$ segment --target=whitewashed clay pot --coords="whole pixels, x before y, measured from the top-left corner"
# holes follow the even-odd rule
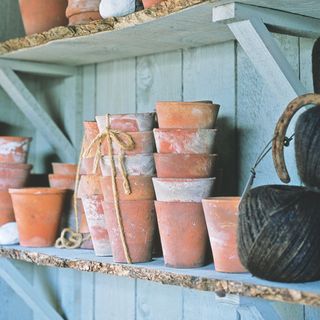
[[[15,222],[11,222],[5,224],[0,227],[0,245],[11,245],[18,244],[19,242],[19,237],[18,232],[17,225]]]
[[[26,163],[29,149],[30,141],[31,143],[31,138],[22,137],[6,136],[0,136],[0,162],[11,163]]]
[[[157,151],[159,153],[167,153],[190,154],[213,154],[214,151],[217,129],[153,129]]]
[[[157,201],[176,202],[196,202],[200,203],[202,199],[212,196],[214,187],[215,180],[216,178],[189,179],[163,178],[153,178],[153,183],[156,195]]]
[[[137,113],[135,114],[115,114],[109,116],[110,125],[111,129],[113,129],[128,132],[133,132],[152,131],[155,125],[155,113]],[[96,121],[98,125],[99,131],[100,133],[104,131],[106,127],[106,115],[102,116],[96,116]]]
[[[130,155],[124,157],[124,164],[126,171],[129,176],[135,176],[139,175],[146,176],[155,176],[155,168],[154,159],[152,154],[138,154],[136,155]],[[100,162],[100,166],[103,176],[111,176],[111,162],[109,156],[103,156]],[[114,155],[114,161],[117,171],[117,175],[121,174],[120,168],[119,157]]]
[[[99,8],[100,14],[103,18],[124,16],[129,14],[135,12],[136,1],[134,0],[101,0]]]

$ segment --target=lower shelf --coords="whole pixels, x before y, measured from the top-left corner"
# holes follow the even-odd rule
[[[174,285],[199,290],[216,292],[219,296],[223,296],[227,294],[237,294],[252,297],[256,297],[270,300],[320,306],[320,281],[307,283],[295,284],[286,284],[261,280],[248,273],[242,274],[229,274],[216,272],[212,264],[201,268],[191,269],[176,269],[165,267],[162,258],[153,259],[151,262],[130,265],[113,263],[112,257],[96,257],[92,250],[66,250],[51,248],[23,248],[19,246],[0,246],[0,257],[24,261],[44,266],[75,269],[80,271],[104,273],[109,275],[129,277],[143,280],[147,280],[157,282],[168,285]]]

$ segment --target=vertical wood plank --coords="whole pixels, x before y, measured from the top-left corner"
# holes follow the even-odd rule
[[[311,39],[300,38],[300,56],[299,54],[300,60],[300,77],[301,81],[306,88],[311,92],[314,92],[313,86],[312,67],[312,62],[311,58],[314,41],[315,40]]]
[[[111,320],[115,319],[120,320],[135,320],[135,296],[136,280],[122,277],[111,276],[107,276],[102,274],[96,274],[95,289],[95,320]]]
[[[220,159],[220,164],[223,169],[223,191],[227,194],[235,194],[237,190],[237,165],[236,142],[236,122],[235,118],[236,114],[235,106],[236,90],[235,86],[236,78],[234,41],[216,45],[184,50],[183,59],[183,97],[185,101],[200,100],[212,100],[221,105],[218,117],[218,138],[217,149]]]

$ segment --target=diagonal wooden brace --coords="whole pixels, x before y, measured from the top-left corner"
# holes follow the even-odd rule
[[[8,68],[0,68],[0,85],[13,101],[30,121],[45,137],[58,154],[62,161],[67,162],[74,162],[76,158],[76,153],[75,149],[70,142],[50,117],[41,106],[15,73],[15,72]]]

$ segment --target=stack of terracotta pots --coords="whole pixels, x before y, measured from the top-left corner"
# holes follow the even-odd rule
[[[154,127],[155,113],[144,113],[140,114],[130,114],[118,115],[100,116],[96,117],[100,133],[105,131],[108,123],[109,128],[119,133],[118,136],[124,142],[124,137],[123,133],[128,134],[134,142],[134,147],[129,150],[121,150],[120,146],[113,140],[112,150],[116,173],[116,184],[117,194],[127,250],[133,263],[138,262],[145,262],[151,260],[152,256],[152,249],[156,224],[156,219],[154,205],[155,194],[152,183],[152,178],[155,174],[155,169],[153,155],[155,148],[154,140],[152,130]],[[104,199],[103,204],[106,223],[110,238],[113,257],[114,261],[122,263],[128,262],[126,257],[124,244],[121,238],[121,228],[117,220],[112,183],[112,177],[111,160],[109,156],[107,143],[102,143],[102,158],[100,162],[102,176],[100,180]],[[121,162],[125,168],[131,190],[131,193],[126,192],[123,185],[125,180],[121,168]]]
[[[8,193],[9,188],[23,188],[26,184],[32,168],[32,165],[26,164],[31,138],[19,137],[1,136],[0,139],[0,227],[9,222],[14,222],[15,220],[12,202],[9,192]]]
[[[156,106],[159,125],[159,129],[153,129],[158,153],[154,155],[157,174],[157,178],[153,179],[157,200],[155,204],[165,264],[172,267],[181,268],[191,268],[205,265],[208,243],[208,235],[201,200],[212,195],[214,188],[217,156],[214,152],[215,140],[217,131],[215,127],[219,106],[209,101],[201,102],[158,102]]]

